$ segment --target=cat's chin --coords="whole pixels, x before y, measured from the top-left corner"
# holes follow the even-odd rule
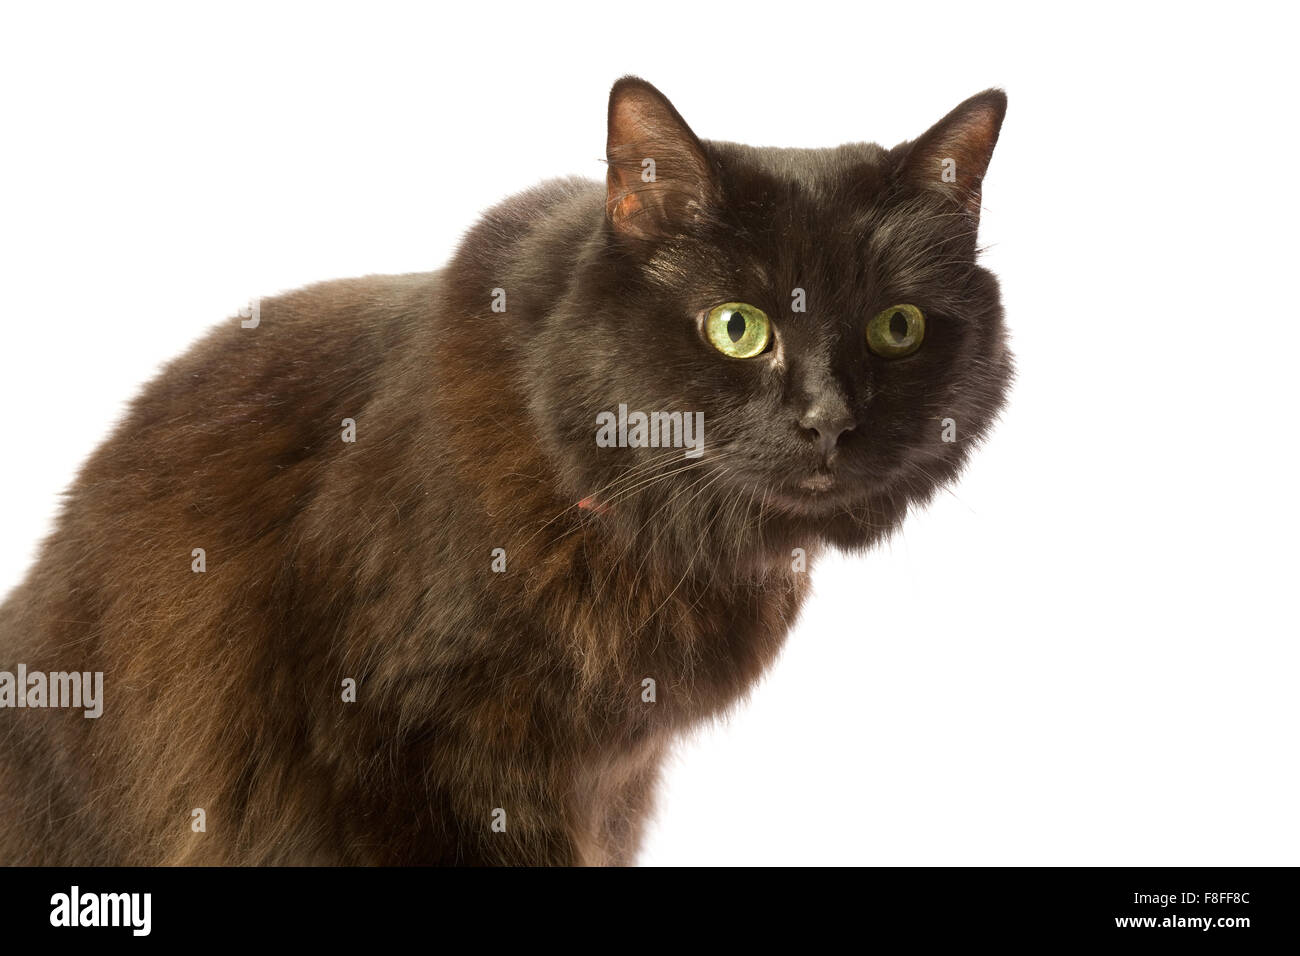
[[[855,503],[853,497],[847,494],[830,479],[816,475],[793,486],[770,489],[763,498],[763,507],[793,518],[815,519],[852,510]]]
[[[852,492],[837,486],[818,491],[800,487],[771,489],[763,500],[764,528],[770,534],[769,542],[782,551],[788,542],[799,544],[815,541],[844,551],[855,551],[870,547],[887,535],[900,524],[907,508],[895,498],[877,496],[862,490]]]

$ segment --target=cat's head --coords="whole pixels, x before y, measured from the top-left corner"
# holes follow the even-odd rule
[[[620,530],[682,549],[710,537],[772,552],[824,540],[846,548],[868,545],[958,473],[974,443],[986,434],[1004,399],[1012,372],[996,279],[976,263],[981,187],[1005,112],[1005,94],[993,89],[969,98],[916,140],[890,149],[862,142],[828,149],[759,148],[698,139],[666,98],[646,82],[628,76],[614,86],[609,103],[605,216],[595,254],[585,256],[573,292],[554,315],[548,340],[550,372],[563,380],[564,406],[548,410],[560,419],[568,469],[587,505]],[[702,448],[642,447],[656,438],[673,445],[674,412],[703,427]]]

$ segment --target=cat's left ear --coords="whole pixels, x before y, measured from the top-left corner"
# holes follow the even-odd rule
[[[903,160],[903,178],[920,188],[946,194],[956,201],[968,215],[977,220],[980,212],[982,185],[1007,107],[1007,98],[1002,90],[990,89],[967,99],[915,141],[908,149]]]
[[[711,164],[702,144],[665,96],[644,80],[629,76],[620,79],[611,90],[608,117],[606,210],[609,221],[619,233],[641,239],[654,239],[675,235],[718,199],[718,190]]]

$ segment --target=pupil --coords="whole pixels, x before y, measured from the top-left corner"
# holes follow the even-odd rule
[[[891,316],[889,328],[891,334],[896,342],[901,342],[906,339],[908,332],[908,324],[905,316],[901,311],[895,313]]]
[[[744,334],[746,326],[746,319],[738,312],[733,312],[728,321],[727,328],[727,332],[729,337],[733,343],[740,341]]]

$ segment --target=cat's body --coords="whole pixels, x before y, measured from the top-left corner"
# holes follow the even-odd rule
[[[0,710],[0,862],[55,864],[250,863],[625,863],[633,861],[662,757],[674,735],[737,702],[776,655],[808,587],[795,549],[869,545],[955,473],[999,406],[1009,373],[994,279],[974,264],[973,231],[945,228],[943,196],[898,200],[871,171],[900,157],[868,145],[823,151],[756,150],[714,143],[702,147],[731,182],[746,261],[701,263],[699,237],[635,234],[621,223],[614,184],[559,180],[504,202],[473,230],[443,272],[331,282],[261,302],[256,328],[232,320],[170,366],[134,404],[125,422],[84,468],[37,566],[0,610],[0,669],[104,672],[104,710],[97,720],[68,709]],[[905,216],[935,217],[913,237],[895,236],[875,260],[912,269],[936,315],[948,307],[985,332],[931,331],[938,363],[970,346],[974,368],[933,393],[917,433],[933,419],[934,436],[898,455],[862,452],[844,438],[837,450],[872,487],[822,491],[806,506],[769,473],[772,459],[740,455],[749,410],[728,397],[743,369],[731,359],[720,381],[682,329],[645,330],[638,302],[669,314],[685,283],[716,285],[723,301],[769,287],[774,319],[790,287],[847,310],[835,284],[863,282],[843,261],[864,235],[799,224],[819,202],[853,203],[856,187],[867,205],[849,218],[888,241]],[[843,393],[862,432],[886,389],[835,389],[837,335],[800,333],[793,315],[765,373],[788,378],[774,402]],[[703,457],[662,449],[596,448],[596,414],[622,402],[638,408],[707,409]],[[644,346],[622,341],[607,306],[621,301]],[[966,425],[960,444],[939,445],[939,413],[949,411]],[[746,232],[745,217],[777,214],[769,237]],[[623,81],[641,109],[655,106],[650,87]],[[876,376],[904,398],[909,382]],[[762,254],[767,244],[789,244],[790,254]],[[934,242],[944,259],[917,259]],[[943,265],[961,249],[969,263]]]

